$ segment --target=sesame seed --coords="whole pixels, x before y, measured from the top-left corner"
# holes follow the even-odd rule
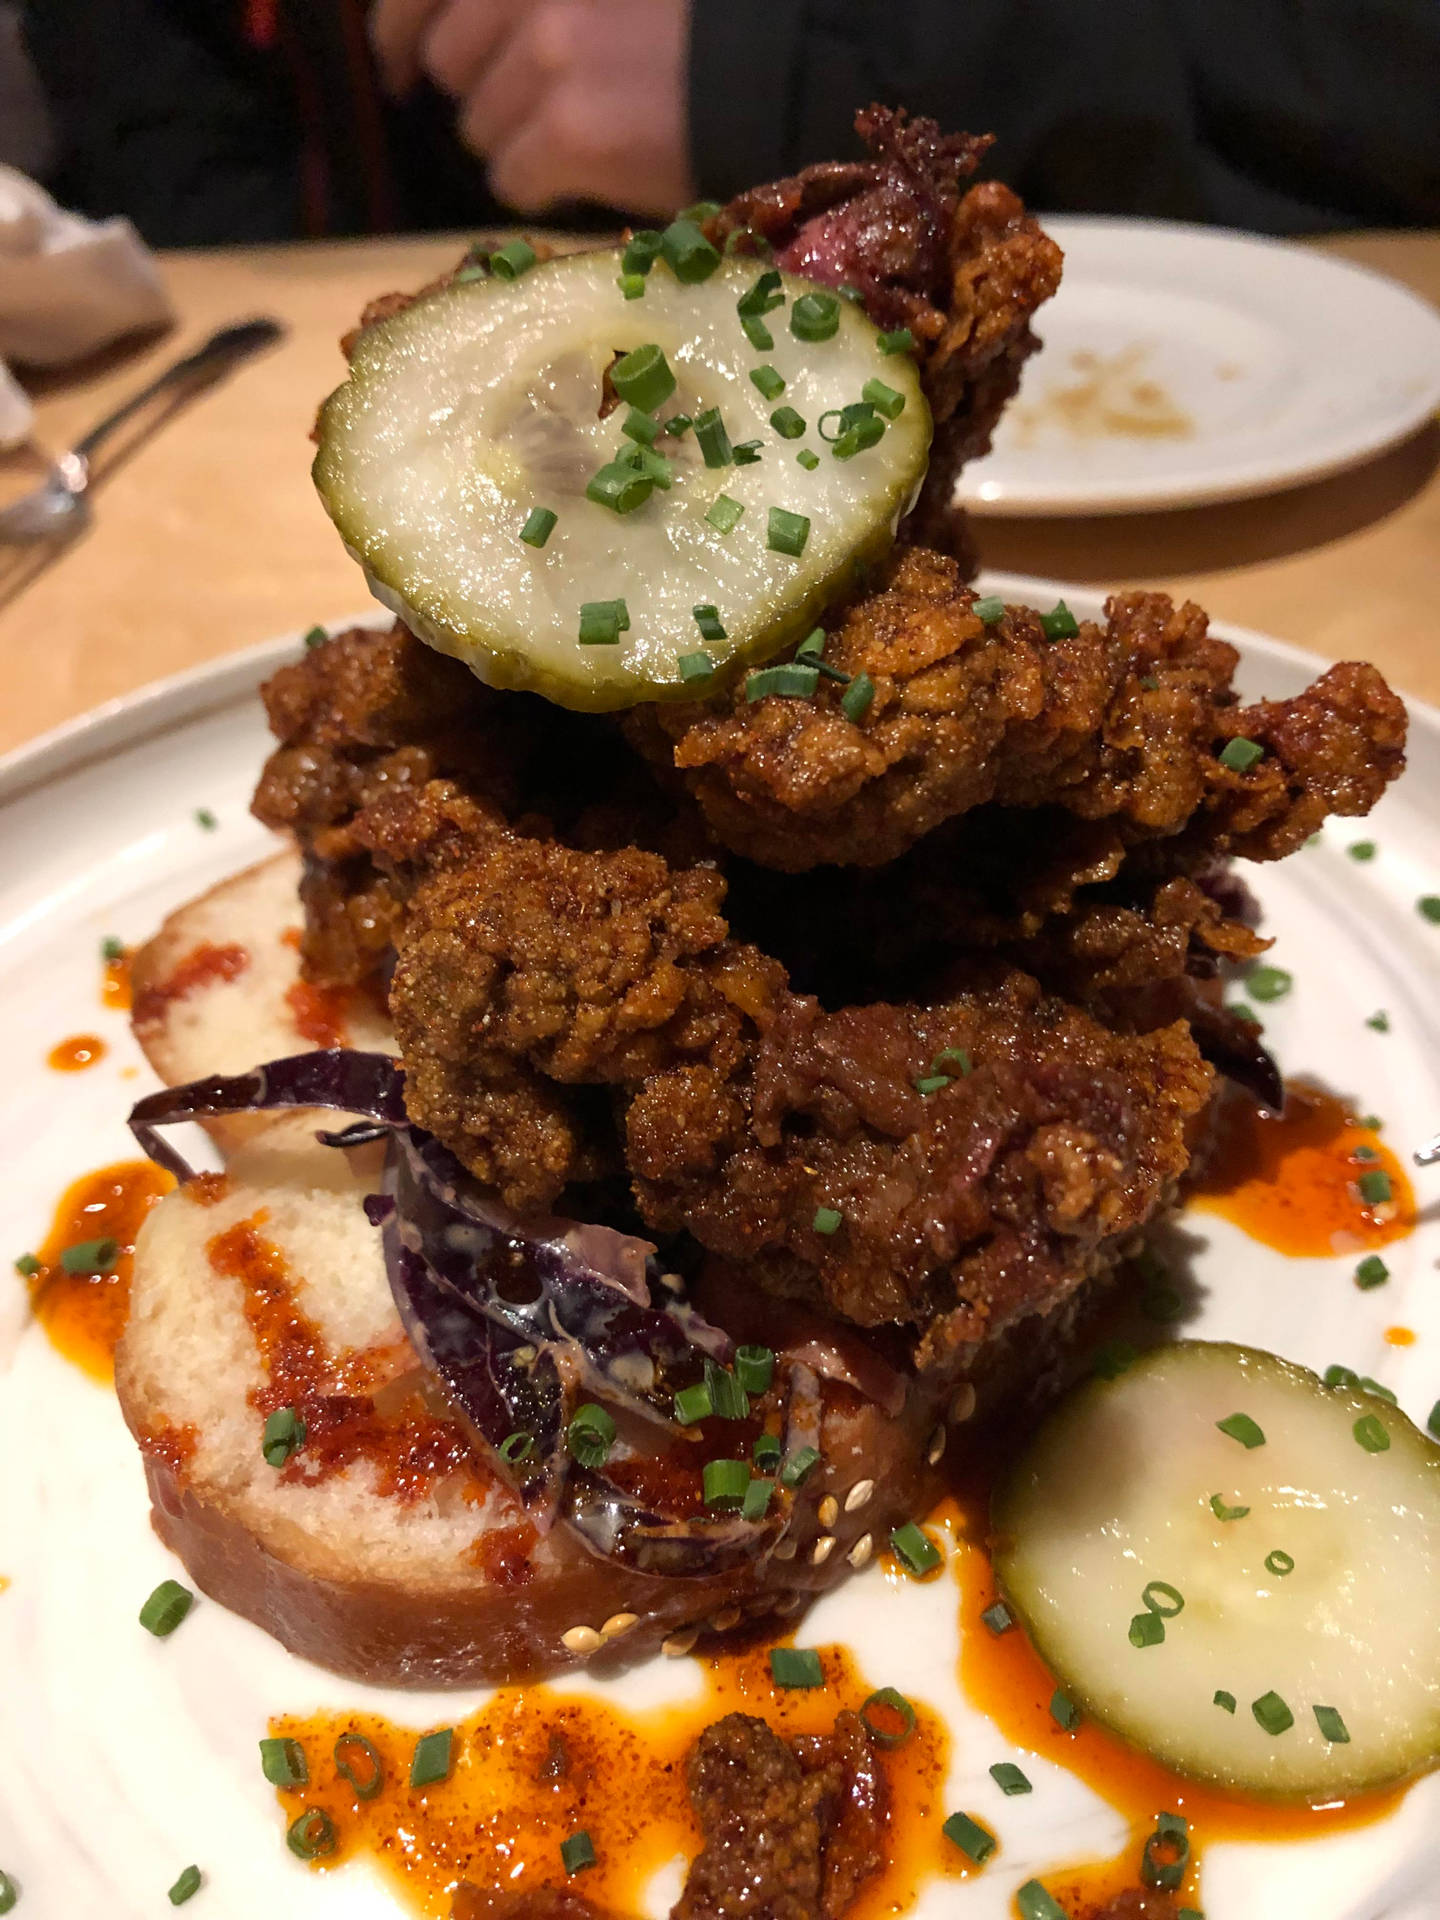
[[[847,1513],[853,1512],[864,1506],[872,1496],[874,1489],[874,1479],[862,1479],[854,1484],[847,1494],[844,1503],[844,1508]]]
[[[951,1404],[950,1419],[958,1425],[969,1420],[975,1411],[976,1401],[976,1391],[973,1385],[967,1383],[958,1390]]]
[[[782,1615],[788,1615],[798,1610],[804,1603],[806,1597],[803,1592],[793,1591],[781,1597],[775,1604],[775,1612]]]
[[[839,1503],[833,1495],[826,1495],[819,1504],[818,1511],[818,1517],[822,1526],[828,1529],[834,1526],[839,1516]]]
[[[708,1622],[710,1630],[722,1633],[728,1631],[738,1624],[741,1616],[739,1606],[730,1606],[716,1613]]]
[[[812,1565],[819,1566],[827,1561],[836,1544],[834,1535],[823,1535],[815,1541],[810,1557]]]
[[[602,1643],[600,1634],[593,1628],[587,1625],[577,1625],[567,1630],[562,1636],[562,1643],[568,1651],[577,1654],[588,1654],[599,1648]]]
[[[697,1640],[699,1631],[698,1627],[688,1627],[671,1634],[662,1643],[662,1651],[668,1658],[680,1658],[691,1652]]]
[[[848,1552],[847,1557],[850,1565],[857,1570],[865,1565],[870,1559],[873,1549],[873,1537],[869,1532],[859,1538]]]
[[[774,1558],[785,1561],[793,1559],[796,1555],[798,1543],[792,1539],[784,1539],[777,1544],[774,1550]]]
[[[926,1455],[927,1463],[932,1466],[938,1463],[944,1453],[947,1437],[946,1430],[943,1425],[936,1428],[929,1442]]]
[[[626,1632],[636,1624],[638,1616],[632,1612],[620,1612],[609,1617],[603,1624],[601,1630],[602,1639],[610,1639]]]

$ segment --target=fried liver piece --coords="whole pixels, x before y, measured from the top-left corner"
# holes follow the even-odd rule
[[[718,841],[764,866],[795,873],[820,865],[885,866],[941,825],[981,806],[1058,807],[1082,820],[1112,823],[1121,846],[1182,835],[1186,854],[1279,858],[1301,844],[1329,812],[1364,813],[1403,766],[1405,710],[1375,669],[1355,662],[1333,668],[1295,700],[1241,708],[1230,685],[1239,656],[1211,633],[1201,609],[1144,591],[1115,595],[1106,604],[1106,623],[1078,622],[1078,631],[1051,639],[1035,611],[1013,607],[983,624],[960,566],[948,556],[913,547],[896,555],[878,588],[851,606],[826,645],[826,661],[847,676],[869,675],[876,693],[859,720],[846,717],[841,683],[823,678],[812,698],[748,698],[743,685],[709,702],[635,708],[626,720],[629,737],[654,761],[680,770]],[[1236,735],[1267,749],[1255,766],[1233,771],[1218,756]]]
[[[842,1713],[831,1735],[807,1737],[788,1745],[761,1720],[735,1712],[703,1731],[687,1761],[687,1781],[705,1843],[693,1863],[671,1920],[840,1920],[861,1886],[882,1864],[886,1809],[885,1782],[859,1717]]]

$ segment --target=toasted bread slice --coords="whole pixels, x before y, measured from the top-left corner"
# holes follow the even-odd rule
[[[821,1439],[826,1461],[805,1483],[798,1526],[770,1562],[699,1580],[654,1577],[594,1556],[564,1523],[540,1535],[485,1464],[421,1368],[394,1312],[377,1233],[360,1204],[375,1182],[374,1148],[345,1154],[279,1128],[238,1147],[225,1175],[201,1175],[152,1210],[136,1249],[130,1318],[116,1357],[119,1402],[144,1454],[156,1529],[208,1595],[264,1627],[295,1652],[366,1682],[427,1685],[508,1683],[593,1659],[626,1660],[691,1644],[697,1630],[794,1608],[868,1558],[897,1522],[921,1510],[937,1491],[915,1418],[892,1419],[848,1387],[828,1389]],[[309,1427],[305,1444],[277,1467],[261,1453],[266,1414],[281,1405],[299,1408]]]
[[[132,959],[133,1028],[143,1052],[162,1080],[174,1086],[209,1074],[242,1072],[257,1064],[315,1047],[351,1046],[364,1051],[396,1052],[386,1010],[364,991],[316,988],[301,978],[299,944],[302,911],[297,896],[301,856],[287,849],[223,882],[173,913]],[[222,1146],[243,1139],[271,1122],[268,1115],[216,1119],[208,1127]],[[343,1125],[343,1119],[332,1115],[324,1124]]]

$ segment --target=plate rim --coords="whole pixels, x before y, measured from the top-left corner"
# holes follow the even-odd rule
[[[230,653],[155,679],[71,718],[0,755],[0,810],[53,782],[142,741],[156,738],[255,693],[264,677],[296,654],[308,629],[297,628]],[[1242,649],[1265,654],[1312,676],[1336,663],[1327,657],[1252,628],[1221,620],[1210,620],[1210,632]],[[1105,597],[1116,588],[985,568],[974,584],[1025,603],[1030,595]],[[328,631],[335,634],[358,626],[376,628],[390,625],[389,611],[373,606],[328,623]],[[1412,719],[1440,734],[1440,706],[1397,688]]]
[[[1321,458],[1275,466],[1271,463],[1184,485],[1158,479],[1104,488],[1052,480],[998,497],[982,497],[961,475],[954,501],[977,518],[1045,518],[1126,515],[1264,497],[1358,467],[1421,431],[1440,406],[1440,355],[1428,385],[1396,424],[1377,438],[1372,430],[1357,430]],[[1433,328],[1440,348],[1440,310],[1425,297],[1386,271],[1277,236],[1257,234],[1233,227],[1140,217],[1082,214],[1035,215],[1042,229],[1064,247],[1066,231],[1129,233],[1148,239],[1156,236],[1302,259],[1320,272],[1363,283],[1368,292],[1412,309],[1421,321]],[[1036,316],[1043,344],[1044,310]]]

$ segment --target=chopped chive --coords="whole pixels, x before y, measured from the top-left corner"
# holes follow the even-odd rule
[[[628,629],[629,621],[625,603],[622,599],[584,603],[580,607],[578,638],[580,645],[617,644],[622,631]]]
[[[1015,1902],[1021,1920],[1069,1920],[1065,1911],[1037,1878],[1024,1883],[1015,1893]]]
[[[618,459],[603,466],[592,476],[585,489],[586,498],[621,515],[635,511],[650,497],[654,484],[652,478],[624,460]]]
[[[819,1450],[809,1445],[798,1450],[785,1462],[780,1474],[781,1483],[791,1491],[802,1485],[821,1460],[822,1456]]]
[[[1209,1504],[1216,1518],[1223,1522],[1234,1521],[1245,1517],[1252,1511],[1248,1505],[1227,1506],[1218,1492],[1210,1496]]]
[[[1172,1585],[1164,1581],[1152,1580],[1145,1587],[1142,1593],[1142,1603],[1148,1610],[1165,1618],[1174,1617],[1184,1610],[1185,1602],[1182,1593]]]
[[[750,1480],[746,1488],[740,1510],[742,1519],[756,1523],[765,1517],[772,1499],[775,1483],[773,1479],[757,1477]]]
[[[758,1436],[752,1447],[752,1457],[756,1466],[760,1467],[764,1472],[772,1473],[778,1469],[783,1451],[781,1442],[777,1434],[766,1432]]]
[[[976,1865],[983,1865],[994,1853],[998,1844],[995,1836],[965,1813],[958,1812],[945,1819],[942,1828],[942,1833]]]
[[[819,669],[813,665],[792,660],[769,668],[758,669],[748,674],[745,683],[746,700],[752,703],[768,696],[808,699],[814,695],[819,683]]]
[[[168,1890],[167,1896],[171,1905],[177,1907],[188,1901],[199,1889],[202,1883],[202,1875],[198,1866],[193,1864],[184,1868],[174,1883]]]
[[[668,436],[680,438],[693,427],[693,419],[688,415],[680,412],[671,416],[664,424],[664,431]]]
[[[1293,985],[1293,976],[1285,970],[1274,966],[1262,966],[1252,970],[1246,978],[1245,986],[1251,997],[1263,1003],[1278,1000],[1289,994]]]
[[[681,210],[680,218],[702,225],[710,220],[722,210],[721,203],[711,200],[700,200]]]
[[[988,1771],[1003,1794],[1010,1797],[1028,1794],[1033,1790],[1032,1783],[1020,1768],[1011,1762],[994,1763]]]
[[[785,389],[786,383],[784,379],[772,365],[764,364],[750,371],[750,379],[766,400],[775,400]]]
[[[517,238],[491,253],[489,263],[491,273],[505,280],[515,280],[535,265],[538,257],[535,249],[522,239]]]
[[[936,1054],[931,1064],[931,1073],[941,1071],[948,1066],[953,1066],[959,1077],[968,1077],[973,1069],[972,1057],[966,1048],[946,1048]]]
[[[1157,1816],[1156,1828],[1146,1840],[1142,1855],[1140,1874],[1145,1886],[1175,1892],[1183,1882],[1190,1851],[1187,1822],[1178,1815],[1162,1813]]]
[[[488,266],[477,260],[471,264],[466,265],[453,275],[452,284],[457,285],[471,284],[480,280],[488,279],[490,275]]]
[[[657,229],[641,229],[633,233],[626,244],[622,257],[622,270],[627,274],[648,275],[656,259],[660,256],[663,238]]]
[[[786,439],[795,439],[800,437],[806,432],[806,421],[793,407],[786,405],[776,409],[770,416],[770,423],[776,432]]]
[[[943,1556],[931,1538],[915,1522],[908,1522],[891,1531],[890,1542],[893,1552],[908,1572],[916,1576],[928,1574],[942,1563]]]
[[[1138,684],[1142,690],[1149,692],[1155,692],[1159,690],[1160,682],[1155,676],[1140,676]]]
[[[767,545],[770,550],[798,558],[802,556],[809,536],[811,523],[809,518],[782,508],[771,506],[768,515]]]
[[[707,653],[702,651],[678,656],[677,664],[682,683],[710,677],[714,671],[714,662]]]
[[[303,644],[307,650],[314,650],[326,644],[329,638],[328,630],[322,625],[316,624],[307,630],[303,636]]]
[[[196,823],[202,830],[213,831],[218,827],[218,821],[216,815],[209,809],[204,807],[195,810],[194,817]]]
[[[62,1251],[60,1261],[63,1270],[72,1275],[101,1275],[113,1272],[119,1257],[120,1249],[119,1243],[115,1238],[107,1237],[73,1244]]]
[[[1440,924],[1440,896],[1434,895],[1427,895],[1419,898],[1416,903],[1417,910],[1423,918],[1433,924]]]
[[[1014,1625],[1014,1617],[1011,1611],[1003,1601],[998,1600],[982,1612],[980,1617],[989,1632],[997,1637],[1006,1632]]]
[[[1437,1400],[1431,1410],[1426,1423],[1427,1430],[1435,1439],[1440,1440],[1440,1400]]]
[[[833,457],[840,460],[847,460],[877,444],[884,435],[885,423],[878,415],[872,413],[844,430],[833,443],[832,450]]]
[[[763,272],[746,292],[737,300],[737,311],[742,317],[766,314],[783,305],[786,297],[782,290],[783,284],[781,274],[773,268]]]
[[[1367,1027],[1380,1033],[1388,1033],[1390,1029],[1390,1023],[1388,1013],[1383,1010],[1378,1010],[1366,1019],[1365,1023]]]
[[[694,1425],[710,1417],[714,1410],[708,1385],[700,1382],[677,1391],[674,1396],[674,1416],[677,1424],[684,1426]]]
[[[618,397],[644,413],[653,413],[675,392],[675,377],[660,346],[652,342],[626,353],[615,361],[610,371],[611,382]]]
[[[1232,1714],[1236,1713],[1237,1701],[1233,1694],[1224,1690],[1217,1690],[1213,1697],[1213,1703],[1228,1713]]]
[[[982,625],[989,626],[999,621],[1005,612],[1005,603],[1000,596],[988,596],[975,600],[970,611],[981,621]]]
[[[722,493],[716,499],[703,518],[722,535],[729,535],[745,512],[741,503]]]
[[[1273,1689],[1251,1703],[1252,1715],[1263,1730],[1273,1736],[1282,1734],[1294,1726],[1294,1716],[1286,1703]]]
[[[581,1830],[561,1841],[560,1849],[561,1859],[567,1875],[571,1876],[597,1864],[597,1857],[589,1831]]]
[[[732,453],[733,462],[738,466],[758,463],[762,457],[763,442],[757,438],[733,444]]]
[[[1390,1389],[1368,1376],[1360,1376],[1356,1383],[1359,1389],[1372,1397],[1378,1398],[1393,1406],[1398,1406],[1397,1395]]]
[[[704,1365],[705,1381],[715,1415],[723,1420],[739,1420],[747,1418],[750,1410],[748,1395],[734,1373],[707,1357]]]
[[[711,641],[724,640],[728,635],[719,617],[717,608],[712,604],[695,605],[692,609],[692,615],[704,639]]]
[[[708,278],[720,264],[720,254],[694,221],[681,217],[670,224],[661,235],[661,252],[681,284],[695,284]]]
[[[774,349],[774,335],[763,319],[756,314],[741,314],[741,325],[750,343],[757,351],[768,352]]]
[[[1218,1430],[1235,1440],[1249,1451],[1266,1443],[1264,1432],[1254,1420],[1244,1413],[1235,1413],[1216,1423]]]
[[[916,1726],[916,1713],[908,1699],[894,1688],[886,1687],[873,1692],[860,1707],[859,1715],[868,1733],[882,1748],[895,1749],[905,1744]],[[901,1723],[897,1730],[889,1717],[894,1715]]]
[[[898,417],[905,407],[905,396],[877,378],[872,378],[862,386],[862,397],[892,422]]]
[[[775,1364],[775,1354],[770,1348],[756,1345],[744,1345],[737,1348],[735,1356],[735,1375],[746,1392],[759,1396],[766,1392],[772,1383]]]
[[[933,1074],[916,1079],[915,1084],[917,1092],[924,1096],[928,1096],[952,1084],[951,1076],[942,1074]]]
[[[1375,1169],[1361,1173],[1355,1182],[1361,1199],[1369,1206],[1384,1205],[1392,1200],[1392,1186],[1389,1173],[1382,1169]]]
[[[380,1754],[371,1741],[352,1730],[345,1730],[336,1740],[333,1751],[333,1760],[337,1771],[348,1783],[358,1798],[366,1800],[376,1797],[384,1783],[384,1770]],[[363,1771],[350,1756],[354,1749],[363,1757]]]
[[[273,1410],[266,1419],[262,1433],[261,1447],[262,1455],[268,1465],[277,1470],[283,1467],[292,1455],[304,1446],[307,1435],[306,1423],[292,1406]]]
[[[23,1278],[32,1278],[42,1270],[42,1263],[34,1254],[27,1252],[17,1257],[13,1263],[16,1272]]]
[[[915,345],[914,335],[907,326],[880,333],[877,340],[878,349],[884,354],[891,355],[912,351]]]
[[[616,278],[616,283],[626,301],[630,301],[644,297],[646,286],[645,276],[639,273],[622,273]]]
[[[1253,1027],[1258,1031],[1263,1031],[1263,1023],[1253,1009],[1243,1002],[1230,1003],[1226,1010],[1238,1019]]]
[[[1220,764],[1232,771],[1243,773],[1254,767],[1264,756],[1265,749],[1257,743],[1242,736],[1238,736],[1229,740],[1218,756]]]
[[[531,511],[520,531],[519,537],[521,541],[537,549],[544,547],[558,521],[558,516],[553,510],[537,507]]]
[[[1358,1387],[1359,1377],[1353,1370],[1339,1364],[1333,1364],[1326,1369],[1323,1378],[1323,1385],[1333,1388],[1339,1387],[1350,1388]]]
[[[818,455],[811,449],[806,448],[799,451],[796,457],[798,463],[808,471],[814,471],[820,463]]]
[[[518,1430],[508,1435],[498,1449],[501,1459],[510,1465],[519,1464],[531,1456],[535,1450],[535,1438],[534,1433]]]
[[[1378,1255],[1371,1255],[1362,1260],[1356,1267],[1354,1277],[1357,1286],[1362,1290],[1372,1290],[1386,1283],[1389,1277],[1389,1270],[1384,1261]]]
[[[790,323],[792,333],[798,338],[807,342],[816,343],[830,339],[838,332],[840,321],[840,302],[833,294],[814,292],[800,296],[792,305]]]
[[[818,1650],[774,1647],[770,1649],[769,1660],[773,1680],[777,1686],[789,1689],[806,1689],[820,1687],[825,1684],[822,1664]]]
[[[1160,1644],[1165,1641],[1166,1631],[1164,1618],[1157,1612],[1147,1610],[1133,1616],[1129,1624],[1128,1637],[1131,1644],[1139,1649]]]
[[[1091,1363],[1093,1372],[1099,1377],[1112,1380],[1118,1378],[1133,1365],[1138,1358],[1138,1351],[1131,1342],[1118,1338],[1104,1343],[1096,1350]]]
[[[660,425],[653,413],[632,406],[627,409],[626,417],[621,426],[621,433],[641,446],[652,447],[660,431]]]
[[[1082,1716],[1080,1710],[1063,1690],[1057,1688],[1052,1696],[1049,1707],[1050,1714],[1055,1723],[1067,1732],[1072,1732],[1079,1726]]]
[[[286,1845],[299,1857],[307,1860],[332,1853],[337,1846],[337,1832],[331,1816],[322,1808],[312,1806],[304,1809],[286,1830]]]
[[[1373,859],[1377,851],[1377,844],[1373,841],[1358,841],[1347,846],[1346,851],[1350,858],[1358,862],[1367,862]]]
[[[1379,1116],[1374,1114],[1369,1114],[1361,1117],[1358,1124],[1363,1128],[1372,1131],[1379,1131],[1384,1125],[1383,1119]]]
[[[125,958],[127,950],[124,942],[115,936],[107,936],[102,940],[100,948],[102,960],[108,963],[118,962]]]
[[[566,1436],[568,1450],[578,1463],[584,1467],[597,1468],[607,1459],[616,1436],[615,1421],[604,1408],[594,1403],[586,1403],[579,1407],[569,1423]]]
[[[423,1787],[445,1780],[451,1772],[454,1727],[446,1727],[421,1736],[417,1741],[412,1758],[409,1774],[409,1785],[413,1788]]]
[[[300,1742],[292,1738],[271,1737],[260,1739],[259,1744],[263,1777],[272,1785],[281,1788],[292,1788],[308,1784],[308,1767],[304,1750]]]
[[[1051,641],[1076,637],[1080,631],[1078,622],[1062,598],[1051,611],[1040,615],[1040,624],[1045,637]]]
[[[773,258],[773,249],[766,237],[747,226],[732,229],[725,239],[724,251],[727,256],[744,253],[763,258]]]
[[[840,1210],[822,1206],[816,1209],[812,1219],[813,1230],[822,1235],[829,1236],[837,1233],[844,1219]]]
[[[874,682],[867,672],[862,671],[853,678],[841,698],[840,705],[844,717],[854,725],[861,724],[872,703],[875,692]]]
[[[1351,1738],[1344,1720],[1338,1710],[1328,1706],[1316,1705],[1312,1709],[1323,1739],[1332,1744],[1348,1744]]]
[[[141,1608],[138,1617],[140,1625],[156,1637],[163,1638],[173,1633],[187,1616],[194,1602],[194,1593],[173,1579],[166,1579],[154,1589]]]
[[[733,462],[733,449],[719,409],[713,407],[697,414],[694,424],[695,433],[707,468],[719,469]]]
[[[1294,1570],[1295,1564],[1294,1558],[1283,1550],[1276,1549],[1267,1554],[1264,1564],[1267,1570],[1277,1577],[1285,1577]]]
[[[823,627],[814,627],[796,647],[796,659],[818,663],[824,652],[828,637]]]
[[[1391,1443],[1388,1431],[1378,1417],[1371,1413],[1363,1416],[1354,1423],[1352,1430],[1354,1438],[1368,1453],[1379,1453],[1389,1450]]]
[[[718,1459],[706,1462],[702,1474],[703,1500],[707,1507],[739,1508],[742,1504],[751,1478],[748,1463],[732,1459]]]

